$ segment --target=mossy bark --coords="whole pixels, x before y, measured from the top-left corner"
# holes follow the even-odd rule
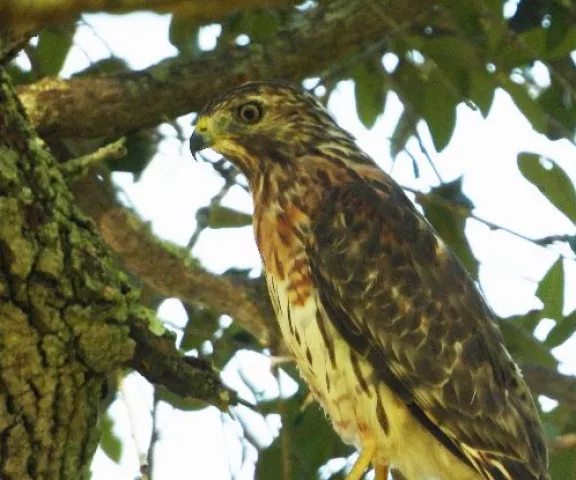
[[[72,197],[51,155],[30,127],[6,75],[1,71],[0,76],[0,479],[88,479],[90,463],[98,443],[98,419],[110,392],[111,374],[134,355],[134,342],[129,338],[128,316],[134,297],[125,278],[118,270],[91,222],[74,206]]]

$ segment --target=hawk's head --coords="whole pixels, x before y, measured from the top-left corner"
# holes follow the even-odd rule
[[[340,152],[348,147],[352,150],[357,150],[352,136],[340,128],[324,107],[310,94],[286,82],[275,81],[249,82],[215,98],[199,113],[194,133],[190,140],[190,146],[193,154],[209,146],[234,163],[249,177],[273,164],[289,168],[306,156],[322,154],[323,146],[337,145]]]

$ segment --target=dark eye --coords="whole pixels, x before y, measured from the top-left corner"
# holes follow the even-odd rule
[[[254,102],[250,102],[244,104],[239,107],[237,113],[238,117],[241,121],[245,123],[252,124],[257,122],[261,119],[262,115],[262,110],[260,105]]]

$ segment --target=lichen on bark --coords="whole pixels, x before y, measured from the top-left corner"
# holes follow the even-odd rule
[[[71,195],[52,157],[29,126],[6,76],[3,72],[0,77],[0,479],[88,479],[90,462],[98,442],[98,417],[108,393],[110,375],[134,355],[134,347],[127,323],[128,314],[136,298],[123,274],[119,271],[91,222],[75,206]]]

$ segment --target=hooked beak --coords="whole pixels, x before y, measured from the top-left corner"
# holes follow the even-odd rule
[[[200,118],[197,123],[194,131],[190,139],[190,149],[193,156],[197,161],[196,154],[202,150],[211,146],[213,141],[207,127],[208,127],[207,122],[205,118]]]

